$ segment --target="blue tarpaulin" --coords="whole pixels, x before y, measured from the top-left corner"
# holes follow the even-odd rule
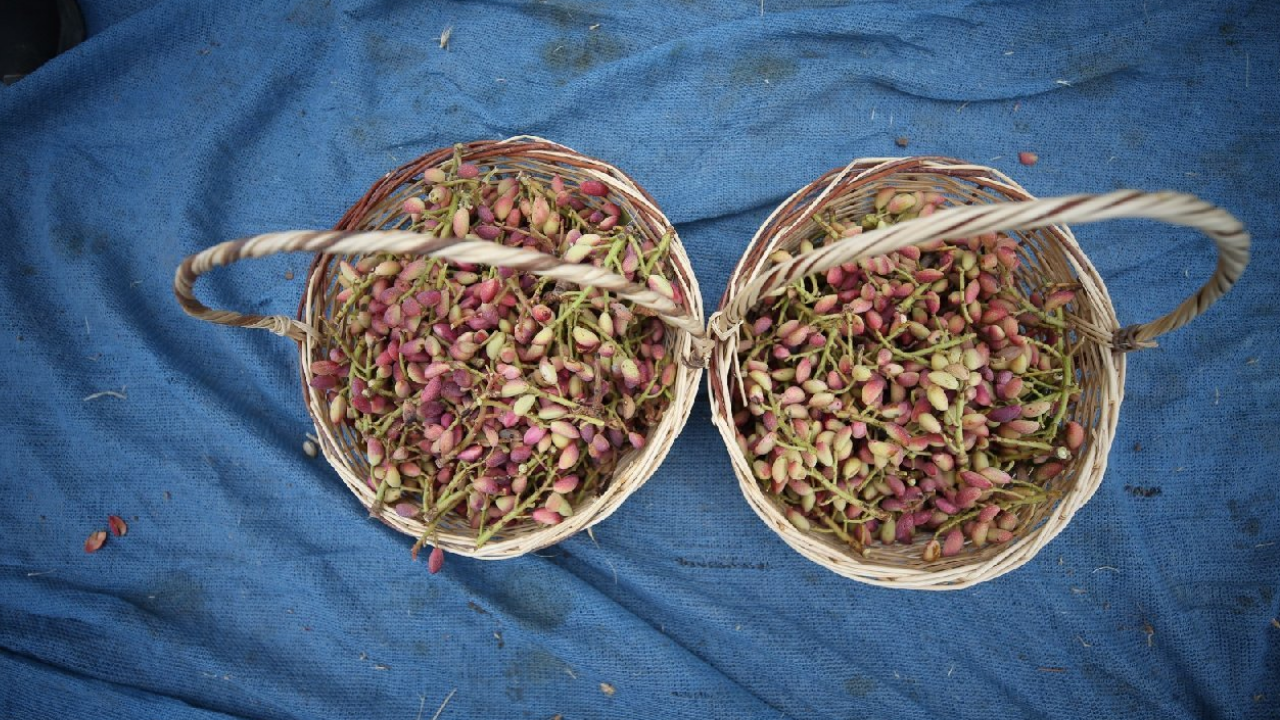
[[[1079,3],[797,0],[498,0],[432,3],[383,0],[83,0],[90,39],[0,93],[0,362],[5,420],[0,446],[0,714],[7,718],[432,718],[486,718],[935,718],[1055,717],[1264,718],[1280,716],[1280,355],[1277,348],[1280,178],[1280,10],[1274,2],[1137,0]],[[486,562],[451,557],[440,576],[409,560],[409,539],[370,519],[326,463],[301,452],[307,425],[293,344],[269,334],[210,325],[184,316],[171,295],[172,272],[183,257],[220,241],[277,229],[328,227],[386,171],[441,145],[531,133],[618,164],[652,193],[682,234],[710,309],[760,221],[791,191],[852,158],[920,154],[960,157],[1002,169],[1041,197],[1126,187],[1190,191],[1234,211],[1255,234],[1254,262],[1234,291],[1193,324],[1130,356],[1125,400],[1103,487],[1066,530],[1026,567],[966,592],[926,593],[875,588],[836,576],[790,551],[744,503],[702,391],[689,423],[657,475],[593,533],[514,561]],[[1106,280],[1123,325],[1156,318],[1192,292],[1214,267],[1211,245],[1193,231],[1128,220],[1076,229],[1082,245]],[[212,306],[291,314],[310,258],[292,254],[214,272],[198,289]],[[113,512],[129,520],[129,533],[89,556],[81,544]],[[1018,165],[1018,151],[1038,152],[1038,165]]]

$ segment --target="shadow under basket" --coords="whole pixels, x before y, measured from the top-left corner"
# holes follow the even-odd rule
[[[400,516],[389,504],[375,508],[376,493],[367,483],[371,470],[361,437],[347,422],[332,423],[325,393],[312,388],[311,361],[327,358],[333,343],[325,334],[323,320],[334,312],[339,262],[375,253],[413,254],[462,263],[508,268],[604,291],[660,318],[666,325],[665,348],[676,360],[671,403],[657,424],[650,427],[642,449],[629,449],[600,493],[554,526],[527,522],[499,532],[477,549],[477,530],[450,512],[427,543],[452,553],[483,559],[509,559],[549,546],[596,524],[612,513],[656,471],[686,422],[702,371],[690,364],[694,337],[703,333],[703,319],[699,289],[686,254],[675,231],[649,195],[619,169],[546,140],[523,136],[501,141],[480,141],[432,152],[389,173],[347,212],[333,231],[288,231],[224,243],[187,258],[177,271],[174,291],[185,310],[195,317],[220,324],[265,329],[298,341],[304,396],[325,458],[364,507],[392,528],[416,538],[425,532],[429,518]],[[470,235],[465,239],[441,239],[407,229],[402,207],[406,199],[425,195],[423,172],[456,156],[493,177],[529,176],[548,183],[555,174],[574,186],[590,180],[605,184],[608,200],[618,205],[633,231],[655,241],[669,235],[668,281],[678,289],[678,302],[601,268],[579,264],[528,249],[506,246]],[[215,267],[283,252],[314,253],[297,319],[281,316],[256,316],[209,309],[194,298],[192,287],[197,277]]]
[[[996,577],[1028,562],[1051,541],[1096,492],[1103,478],[1123,396],[1126,351],[1154,345],[1153,339],[1190,321],[1230,289],[1248,262],[1249,237],[1240,222],[1226,212],[1186,194],[1122,191],[1036,200],[1007,176],[992,169],[945,158],[863,159],[827,173],[789,198],[763,224],[733,274],[718,312],[711,317],[711,334],[718,339],[709,364],[713,420],[722,433],[745,499],[766,525],[803,556],[843,576],[878,586],[935,590],[965,588]],[[804,278],[847,263],[930,242],[973,237],[1000,231],[1019,241],[1020,264],[1014,278],[1025,287],[1061,282],[1079,287],[1074,300],[1067,308],[1067,340],[1072,344],[1080,395],[1067,419],[1084,425],[1087,440],[1046,487],[1058,496],[1056,502],[1041,503],[1024,519],[1012,541],[978,548],[967,542],[960,554],[926,562],[920,552],[931,533],[925,532],[911,544],[869,545],[861,552],[831,535],[800,530],[788,520],[783,502],[762,487],[738,438],[733,403],[744,371],[739,367],[738,342],[749,331],[744,320],[761,299]],[[1077,243],[1066,223],[1085,223],[1116,218],[1149,218],[1202,230],[1216,243],[1220,259],[1210,281],[1169,315],[1154,322],[1121,329],[1104,282]],[[886,188],[942,194],[951,208],[821,246],[805,255],[797,250],[802,242],[824,234],[815,217],[849,221],[873,212],[876,193]],[[796,257],[775,265],[769,257],[781,249]]]

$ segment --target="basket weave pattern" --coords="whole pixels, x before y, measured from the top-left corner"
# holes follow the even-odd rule
[[[1190,196],[1122,191],[1102,196],[1077,196],[1036,201],[1010,178],[992,169],[941,158],[910,158],[902,160],[860,160],[824,175],[786,200],[761,227],[729,282],[719,312],[712,316],[711,331],[719,339],[709,367],[713,418],[726,443],[741,490],[755,512],[796,551],[839,574],[876,585],[923,589],[960,589],[998,576],[1027,562],[1052,540],[1098,489],[1105,470],[1123,396],[1126,351],[1152,345],[1154,337],[1188,322],[1229,289],[1248,261],[1248,236],[1232,216]],[[1050,283],[1078,284],[1077,300],[1068,307],[1069,335],[1083,391],[1067,417],[1088,429],[1086,443],[1047,488],[1061,497],[1056,503],[1040,505],[1021,517],[1022,533],[1011,543],[976,548],[967,545],[961,554],[926,564],[920,557],[924,537],[911,545],[871,546],[865,558],[831,536],[801,531],[787,520],[783,504],[763,490],[737,440],[732,403],[734,387],[741,393],[737,343],[743,320],[759,299],[798,280],[840,264],[935,240],[969,237],[1004,230],[1021,243],[1022,263],[1015,277],[1027,288]],[[1208,284],[1169,315],[1152,323],[1121,329],[1105,285],[1064,222],[1090,222],[1114,217],[1150,217],[1200,228],[1217,242],[1220,254],[1219,268]],[[800,242],[823,234],[813,217],[819,212],[844,222],[872,212],[876,191],[890,186],[902,191],[939,192],[957,207],[824,246],[779,265],[771,265],[768,256],[780,249],[796,254]]]
[[[438,239],[410,231],[401,207],[408,197],[425,195],[422,173],[452,157],[454,148],[441,149],[417,159],[382,178],[343,217],[334,231],[297,231],[267,234],[221,244],[189,258],[178,270],[174,290],[187,312],[203,320],[242,327],[264,328],[298,341],[304,395],[326,458],[360,502],[387,525],[416,538],[426,529],[426,519],[401,517],[390,507],[374,508],[376,493],[366,483],[370,470],[360,436],[347,423],[331,424],[324,392],[311,388],[311,361],[326,358],[333,344],[323,331],[323,321],[336,310],[338,264],[375,252],[425,255],[457,262],[506,267],[607,291],[636,305],[636,312],[659,316],[668,325],[667,350],[682,361],[694,356],[694,337],[704,329],[698,284],[678,236],[649,195],[617,168],[539,138],[520,137],[502,141],[480,141],[461,146],[462,161],[494,169],[501,175],[526,175],[548,182],[556,174],[574,184],[593,179],[606,184],[610,199],[620,206],[635,232],[653,240],[671,235],[667,279],[679,289],[682,305],[627,279],[591,265],[575,264],[538,252],[475,239]],[[452,553],[484,559],[512,558],[553,544],[604,519],[649,478],[664,459],[690,412],[701,370],[687,362],[678,362],[671,404],[657,425],[650,428],[644,448],[628,452],[600,496],[576,508],[574,514],[555,526],[526,524],[504,530],[479,549],[475,547],[476,532],[460,517],[447,517],[441,522],[433,543]],[[194,298],[191,285],[202,272],[240,259],[293,251],[316,253],[296,319],[279,316],[254,316],[207,308]]]

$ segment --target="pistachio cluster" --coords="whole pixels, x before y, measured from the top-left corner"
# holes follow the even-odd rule
[[[866,556],[874,543],[909,545],[922,538],[921,555],[927,562],[1014,538],[1036,506],[1056,499],[1050,484],[1085,443],[1084,427],[1069,419],[1080,392],[1064,312],[1075,297],[1076,287],[1051,285],[1028,287],[1016,273],[1024,261],[1017,241],[1005,235],[990,234],[952,242],[936,242],[832,268],[824,277],[809,277],[766,299],[752,312],[739,351],[745,377],[734,394],[739,444],[763,488],[787,505],[787,517],[799,529],[832,534]],[[816,218],[824,234],[801,244],[800,251],[932,212],[947,202],[942,195],[885,188],[875,196],[874,211],[847,225],[831,215]],[[780,250],[770,258],[783,263],[791,254]]]
[[[343,259],[338,266],[338,291],[325,329],[332,345],[311,363],[312,385],[326,394],[332,424],[349,424],[365,443],[369,487],[377,492],[375,510],[390,504],[400,516],[423,518],[427,527],[412,552],[431,541],[441,522],[453,513],[477,531],[477,548],[501,531],[532,525],[555,525],[601,493],[625,452],[645,447],[648,432],[670,403],[676,368],[667,348],[667,326],[643,309],[594,287],[579,287],[504,268],[451,263],[431,258],[382,254]],[[608,187],[592,179],[570,188],[558,175],[545,182],[536,176],[466,163],[456,153],[453,159],[423,172],[424,195],[406,198],[399,226],[432,236],[490,240],[608,269],[682,303],[681,292],[667,280],[670,236],[650,239],[609,196]],[[437,547],[428,565],[438,572],[444,556]]]

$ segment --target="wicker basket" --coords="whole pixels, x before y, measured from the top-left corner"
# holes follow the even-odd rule
[[[321,319],[333,311],[338,262],[374,252],[413,253],[460,262],[507,267],[577,284],[605,289],[661,317],[674,332],[667,333],[667,349],[678,358],[672,405],[649,434],[642,450],[633,450],[620,460],[617,471],[599,497],[575,510],[574,514],[556,526],[529,525],[501,532],[477,550],[475,531],[459,518],[442,521],[434,543],[448,552],[484,559],[508,559],[554,544],[606,518],[656,471],[686,421],[702,370],[690,363],[696,337],[703,329],[699,289],[686,254],[671,225],[647,193],[619,169],[546,140],[523,136],[501,141],[478,141],[459,147],[463,160],[506,174],[526,174],[548,181],[554,173],[573,183],[596,179],[606,185],[610,200],[619,205],[637,230],[655,239],[670,233],[670,279],[684,297],[683,308],[657,293],[597,267],[564,262],[556,257],[476,239],[437,239],[399,229],[404,199],[423,194],[422,172],[451,157],[456,148],[444,148],[417,159],[383,177],[346,213],[334,231],[289,231],[226,242],[187,258],[176,271],[175,293],[185,312],[200,319],[231,326],[267,329],[298,342],[304,394],[325,457],[366,509],[374,507],[375,493],[365,482],[370,469],[359,436],[348,424],[332,425],[324,393],[310,388],[310,361],[326,357],[331,344],[321,330]],[[249,315],[208,308],[194,298],[192,287],[197,277],[215,267],[283,252],[315,253],[297,318]],[[400,517],[389,506],[376,510],[376,517],[397,530],[418,538],[427,527],[422,519]]]
[[[1093,495],[1103,477],[1123,394],[1126,352],[1151,345],[1156,337],[1189,322],[1230,289],[1248,262],[1249,237],[1240,222],[1226,212],[1186,194],[1130,191],[1035,200],[1011,179],[992,169],[943,158],[862,159],[830,172],[794,194],[767,219],[732,276],[718,312],[711,317],[711,334],[719,339],[710,362],[712,415],[724,438],[744,495],[755,512],[797,552],[839,574],[878,586],[935,590],[964,588],[997,577],[1031,560]],[[1056,504],[1045,503],[1022,525],[1026,530],[1010,543],[975,548],[967,544],[963,553],[926,564],[921,558],[922,539],[911,545],[873,546],[865,557],[832,537],[799,530],[787,520],[782,503],[763,491],[737,438],[730,391],[739,380],[738,341],[743,319],[759,299],[800,279],[844,263],[931,241],[970,237],[1003,230],[1022,241],[1023,260],[1018,279],[1078,283],[1081,289],[1067,317],[1082,389],[1073,419],[1087,428],[1086,443],[1050,487],[1061,495]],[[1064,223],[1085,223],[1114,218],[1149,218],[1202,230],[1217,244],[1220,259],[1210,281],[1169,315],[1150,323],[1120,329],[1106,286]],[[812,218],[820,210],[842,220],[871,212],[875,193],[888,183],[897,188],[943,193],[956,207],[827,245],[774,267],[767,259],[776,249],[795,250],[802,240],[822,234]]]

